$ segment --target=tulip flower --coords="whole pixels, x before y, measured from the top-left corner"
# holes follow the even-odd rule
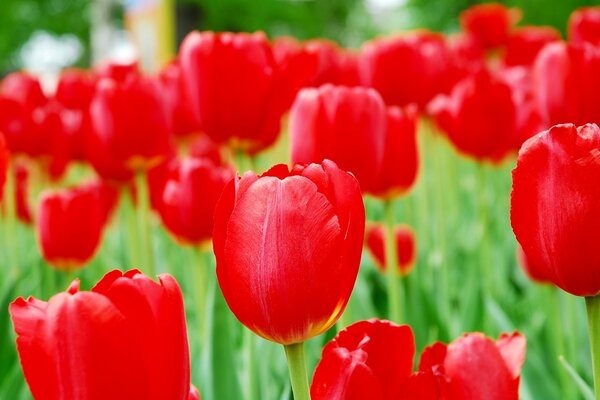
[[[341,48],[337,43],[323,39],[315,39],[305,42],[306,51],[316,52],[319,60],[317,73],[313,80],[308,86],[317,87],[329,83],[334,85],[355,86],[360,85],[358,59],[358,54],[350,50]]]
[[[417,114],[414,106],[403,109],[395,107],[386,108],[380,96],[375,90],[361,87],[351,88],[340,86],[325,85],[316,89],[305,89],[300,92],[293,106],[290,117],[291,155],[292,162],[297,163],[319,162],[326,158],[333,160],[342,168],[350,171],[357,177],[363,191],[385,198],[408,192],[416,178],[418,163],[416,144],[416,122]]]
[[[427,31],[419,31],[400,36],[376,39],[363,45],[360,53],[359,66],[361,82],[364,86],[372,87],[378,91],[388,105],[406,106],[415,102],[420,108],[424,108],[430,100],[440,93],[444,93],[450,88],[449,80],[451,56],[444,37],[440,34]]]
[[[0,131],[0,202],[3,197],[4,187],[9,169],[9,153],[4,135]],[[12,196],[12,193],[8,194]]]
[[[230,167],[216,165],[208,158],[186,158],[170,165],[167,178],[162,187],[162,197],[158,207],[159,214],[165,226],[182,244],[199,245],[211,239],[213,228],[213,217],[215,206],[226,184],[234,178],[234,172]]]
[[[275,166],[260,177],[249,171],[226,186],[215,210],[213,245],[217,263],[217,278],[225,299],[231,310],[244,325],[258,335],[285,346],[295,398],[301,400],[308,399],[308,387],[305,370],[302,343],[307,340],[328,330],[343,313],[355,283],[360,262],[364,234],[365,212],[358,182],[352,175],[338,168],[332,161],[324,160],[322,164],[296,165],[290,172],[285,165]]]
[[[595,46],[600,46],[600,6],[596,6],[594,7],[583,7],[576,10],[570,16],[568,24],[568,37],[570,42],[575,43],[583,43],[585,42]]]
[[[106,221],[107,209],[99,190],[92,186],[78,188],[66,189],[54,192],[50,191],[44,193],[41,198],[36,224],[38,236],[42,253],[47,262],[59,269],[66,270],[71,270],[82,267],[93,258],[100,244],[103,231]]]
[[[600,146],[600,128],[593,123],[578,127],[572,124],[556,126],[528,140],[521,149],[516,167],[513,173],[513,185],[511,199],[511,222],[515,235],[528,259],[534,265],[538,266],[539,272],[563,290],[578,296],[594,296],[600,292],[600,255],[596,253],[597,242],[595,225],[596,217],[600,218],[600,192],[594,184],[596,173],[600,178],[600,169],[595,158]]]
[[[17,347],[25,378],[34,398],[39,400],[52,399],[143,399],[152,400],[175,399],[187,400],[190,395],[190,365],[183,300],[180,288],[174,278],[167,274],[159,275],[159,284],[136,270],[127,272],[111,271],[90,291],[79,291],[79,280],[74,280],[66,292],[55,295],[47,302],[32,298],[18,298],[10,305],[9,310],[17,338]]]
[[[200,394],[198,390],[194,385],[190,385],[190,390],[188,398],[188,400],[201,400],[201,398]]]
[[[16,72],[8,75],[3,79],[0,85],[0,95],[12,99],[20,104],[23,104],[28,111],[31,111],[46,104],[47,100],[39,81],[35,76],[22,72]]]
[[[29,225],[33,223],[33,213],[31,209],[29,196],[30,188],[30,173],[28,168],[24,163],[16,162],[14,166],[15,190],[15,205],[18,219],[24,224]]]
[[[395,240],[397,248],[397,266],[398,274],[402,276],[408,275],[414,266],[416,259],[416,249],[415,234],[412,228],[407,225],[399,225],[394,228]],[[373,258],[377,267],[385,273],[387,265],[385,254],[385,239],[386,231],[385,226],[378,224],[374,224],[367,227],[366,234],[365,244]]]
[[[538,54],[547,44],[559,41],[561,38],[560,32],[554,28],[545,26],[527,26],[516,29],[510,33],[506,46],[506,51],[503,57],[504,63],[509,66],[521,65],[528,66],[533,64]]]
[[[533,281],[540,284],[546,284],[550,283],[545,273],[545,268],[539,266],[533,263],[527,256],[524,252],[521,246],[517,244],[517,248],[516,253],[518,264],[520,265],[527,276],[529,278]]]
[[[270,44],[264,34],[196,32],[191,32],[184,40],[181,46],[179,55],[182,77],[193,112],[203,131],[218,144],[227,144],[235,150],[245,151],[253,154],[273,144],[279,135],[281,118],[289,104],[285,104],[288,93],[283,74],[276,61]]]
[[[481,46],[487,49],[492,49],[501,46],[506,45],[511,30],[522,17],[520,10],[516,8],[510,9],[499,3],[487,3],[473,6],[461,13],[460,18],[461,29],[479,42]]]
[[[101,160],[110,159],[115,160],[119,168],[137,172],[144,171],[159,163],[171,153],[171,126],[166,104],[158,82],[142,76],[138,73],[130,72],[121,80],[110,78],[103,78],[99,80],[90,108],[93,138],[89,148],[90,152],[106,153],[106,155],[96,157]],[[89,157],[94,158],[93,154]]]
[[[467,334],[448,345],[437,343],[426,348],[422,354],[418,370],[412,373],[415,351],[414,337],[410,327],[406,325],[400,326],[388,321],[373,319],[358,322],[344,329],[324,347],[321,359],[315,371],[311,387],[312,400],[330,399],[347,400],[368,398],[375,400],[395,399],[410,400],[470,399],[517,400],[521,368],[524,361],[526,340],[520,333],[504,334],[495,342],[479,333]]]

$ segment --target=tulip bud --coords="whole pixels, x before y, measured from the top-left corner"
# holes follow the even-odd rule
[[[407,225],[399,225],[394,228],[395,239],[397,248],[398,262],[398,273],[402,276],[408,275],[414,266],[416,259],[416,248],[415,235],[413,229]],[[384,226],[379,224],[368,225],[365,242],[366,246],[373,258],[377,267],[384,273],[387,267],[385,256],[385,240],[386,230]]]
[[[256,334],[275,342],[286,345],[300,343],[329,329],[343,312],[353,288],[359,268],[364,233],[365,213],[358,182],[352,175],[339,169],[333,162],[326,160],[322,164],[296,165],[290,172],[285,165],[277,165],[260,177],[249,171],[227,185],[216,207],[213,244],[217,262],[217,277],[225,300],[238,319]]]
[[[31,298],[18,298],[8,307],[17,337],[17,347],[25,378],[34,398],[39,400],[62,399],[105,399],[120,400],[143,399],[152,400],[187,399],[190,394],[190,365],[183,300],[180,288],[174,278],[167,274],[159,275],[159,284],[134,269],[128,272],[111,271],[90,291],[79,291],[79,281],[75,280],[66,292],[55,295],[47,302]]]
[[[600,129],[595,123],[577,127],[571,123],[556,126],[531,138],[522,146],[513,176],[511,200],[511,222],[514,233],[531,265],[535,265],[540,274],[565,291],[578,296],[594,296],[600,293],[600,255],[597,250],[597,244],[600,238],[596,223],[600,218],[600,190],[596,184],[600,176],[598,157],[600,146]]]
[[[107,211],[99,192],[96,188],[88,186],[52,192],[48,191],[42,195],[36,224],[38,236],[42,253],[47,262],[59,269],[70,270],[82,267],[92,259],[99,247],[106,220]]]
[[[492,49],[506,44],[511,30],[522,17],[521,9],[515,8],[510,9],[503,5],[498,3],[489,3],[485,4],[476,5],[462,12],[460,16],[460,22],[462,30],[467,33],[480,43],[480,45],[487,49]]]
[[[570,42],[575,43],[588,43],[595,46],[600,46],[600,6],[593,7],[583,7],[576,10],[570,16],[568,24],[568,37]]]

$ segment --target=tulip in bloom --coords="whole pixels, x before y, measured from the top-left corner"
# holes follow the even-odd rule
[[[415,233],[411,227],[407,225],[399,225],[394,228],[395,241],[397,246],[398,272],[401,276],[405,276],[410,273],[415,264],[417,251],[416,250]],[[387,266],[385,256],[385,242],[386,228],[380,224],[374,224],[367,227],[365,243],[367,248],[374,259],[376,265],[381,271],[385,271]]]
[[[585,42],[595,46],[600,46],[600,6],[594,7],[585,7],[578,9],[571,14],[568,24],[568,37],[570,42],[577,43],[583,43]]]
[[[340,169],[332,161],[326,160],[322,164],[296,165],[290,172],[285,165],[277,165],[260,177],[249,171],[227,185],[216,207],[213,244],[217,262],[217,275],[220,287],[229,306],[238,319],[256,334],[272,341],[286,345],[300,343],[329,329],[343,312],[354,286],[360,262],[364,234],[365,212],[358,183],[352,175]]]
[[[503,334],[496,342],[480,333],[466,334],[450,344],[437,343],[425,349],[421,356],[418,371],[412,372],[416,346],[410,326],[400,326],[388,321],[373,319],[358,322],[343,330],[324,347],[321,359],[315,371],[311,387],[311,400],[349,400],[369,398],[375,400],[397,399],[406,400],[459,400],[517,400],[521,368],[524,361],[526,340],[520,333]]]
[[[196,32],[191,32],[183,41],[179,55],[182,77],[192,109],[202,131],[219,144],[227,144],[237,149],[255,153],[271,145],[277,139],[280,129],[280,120],[289,105],[288,89],[284,83],[285,77],[276,61],[270,44],[264,34]]]
[[[93,258],[100,244],[107,216],[107,207],[103,201],[100,191],[95,186],[86,186],[84,187],[45,192],[41,198],[36,224],[38,236],[42,253],[47,262],[59,269],[70,270],[84,266]]]
[[[4,186],[6,181],[9,165],[9,153],[6,142],[3,135],[0,131],[0,202],[3,197]]]
[[[213,228],[213,216],[216,204],[224,188],[234,177],[234,172],[230,167],[215,165],[209,158],[186,158],[170,164],[167,178],[162,187],[162,197],[158,207],[158,211],[165,226],[180,242],[193,245],[199,245],[211,239]]]
[[[516,167],[513,172],[513,182],[511,200],[511,224],[516,237],[531,264],[536,266],[540,274],[565,291],[578,296],[594,296],[600,293],[600,255],[597,250],[597,244],[600,237],[596,223],[600,217],[600,189],[596,183],[600,176],[600,165],[597,160],[600,147],[600,128],[593,123],[578,127],[572,124],[556,125],[530,139],[521,148]]]
[[[360,87],[350,88],[342,86],[325,85],[315,89],[305,89],[300,92],[293,106],[290,119],[291,153],[292,162],[297,163],[321,162],[325,158],[335,161],[342,168],[351,172],[357,177],[363,191],[382,197],[388,197],[407,192],[412,186],[416,178],[418,166],[418,157],[416,145],[416,125],[417,113],[414,107],[403,109],[392,107],[387,108],[378,93],[374,89]]]
[[[10,305],[9,310],[17,338],[17,348],[25,377],[34,398],[38,400],[75,399],[98,400],[167,400],[186,400],[190,394],[190,366],[184,309],[181,291],[175,279],[167,274],[159,275],[159,284],[135,270],[124,273],[115,270],[109,273],[90,291],[79,291],[79,281],[75,279],[66,292],[55,295],[47,302],[32,298],[19,298]]]
[[[476,5],[461,13],[460,20],[462,30],[474,38],[482,46],[487,49],[492,49],[506,44],[511,30],[522,17],[520,10],[516,8],[510,9],[499,3],[488,3],[486,4]]]
[[[522,268],[526,275],[533,281],[540,284],[546,284],[550,283],[546,275],[544,275],[546,269],[535,264],[531,261],[524,252],[521,246],[517,244],[517,251],[516,249],[518,263]]]
[[[516,29],[509,36],[506,47],[506,51],[503,57],[504,63],[509,66],[521,65],[528,66],[533,64],[538,54],[547,44],[559,41],[561,38],[560,32],[554,28],[546,26],[528,26]]]

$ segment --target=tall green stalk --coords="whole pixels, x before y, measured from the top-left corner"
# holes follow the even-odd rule
[[[137,217],[138,233],[141,246],[140,249],[142,267],[150,277],[154,277],[156,272],[152,241],[151,230],[149,192],[145,172],[138,172],[136,175],[136,183],[138,207],[137,208]]]
[[[386,225],[385,246],[386,274],[388,286],[388,299],[389,317],[391,321],[398,323],[402,323],[401,300],[401,288],[398,281],[399,277],[397,271],[398,258],[397,249],[394,231],[394,219],[395,221],[393,202],[391,199],[384,202],[384,208]]]
[[[600,400],[600,296],[596,296],[592,297],[586,297],[586,302],[588,321],[592,360],[594,383],[594,388],[596,400]]]
[[[310,395],[304,353],[304,343],[297,343],[290,345],[285,345],[284,347],[288,364],[294,400],[310,400]]]
[[[16,193],[16,188],[14,170],[9,163],[5,185],[3,200],[5,208],[5,214],[4,229],[5,227],[4,237],[8,260],[8,266],[10,270],[10,274],[13,279],[18,279],[20,271],[19,264],[19,246],[17,232],[17,213],[15,201]]]

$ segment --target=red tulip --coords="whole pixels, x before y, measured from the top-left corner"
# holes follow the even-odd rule
[[[460,21],[462,30],[471,36],[480,43],[480,45],[487,49],[492,49],[497,47],[506,45],[511,30],[521,18],[521,11],[516,8],[510,9],[503,5],[498,3],[487,3],[473,6],[460,14]]]
[[[570,16],[568,24],[568,36],[570,42],[577,43],[582,43],[586,42],[595,46],[600,46],[600,6],[596,6],[594,7],[583,7],[576,10]]]
[[[16,187],[15,194],[15,199],[17,215],[18,219],[24,224],[29,225],[33,223],[33,217],[29,199],[30,173],[28,167],[22,163],[16,162],[14,166],[14,174]]]
[[[343,330],[323,348],[322,358],[315,371],[311,386],[311,400],[350,400],[369,399],[378,400],[399,398],[402,391],[402,384],[412,373],[415,351],[415,342],[413,332],[408,325],[399,326],[391,322],[373,319],[368,321],[360,321]]]
[[[459,151],[479,160],[486,160],[494,162],[501,161],[512,148],[518,133],[518,115],[512,89],[508,83],[486,70],[482,70],[457,84],[449,96],[440,96],[431,104],[430,111],[435,118],[436,123],[446,134]]]
[[[188,150],[189,152],[189,156],[195,158],[207,158],[217,165],[222,164],[222,160],[219,146],[214,143],[208,136],[204,135],[199,135],[190,145]]]
[[[446,92],[449,88],[449,80],[451,56],[444,37],[440,34],[427,31],[419,31],[400,36],[376,39],[363,45],[360,55],[359,65],[361,82],[365,86],[372,87],[378,91],[388,105],[406,106],[411,103],[416,103],[422,109],[437,94]]]
[[[95,95],[90,106],[93,133],[89,145],[89,153],[99,153],[89,155],[95,167],[103,162],[94,163],[93,159],[104,160],[110,160],[118,166],[114,168],[134,171],[143,171],[159,163],[171,153],[171,125],[168,117],[166,104],[158,82],[130,71],[122,80],[107,78],[101,79],[98,83]]]
[[[405,276],[411,271],[415,264],[416,258],[416,248],[415,235],[413,229],[407,225],[399,225],[394,228],[398,259],[398,272],[401,276]],[[366,246],[373,258],[377,267],[382,271],[385,271],[387,266],[385,256],[385,242],[386,228],[382,225],[378,224],[374,224],[367,227],[365,242]]]
[[[516,167],[513,172],[513,185],[511,199],[511,222],[513,230],[528,259],[548,280],[569,293],[580,296],[594,296],[600,292],[600,256],[596,250],[599,238],[596,222],[600,216],[600,190],[595,183],[600,176],[600,166],[596,161],[600,140],[600,128],[593,123],[578,127],[572,124],[556,126],[528,140],[521,149]]]
[[[59,269],[72,270],[83,266],[89,262],[94,256],[99,247],[106,220],[107,210],[99,191],[93,186],[75,188],[52,192],[48,191],[42,195],[36,225],[42,253],[47,262]]]
[[[318,70],[310,86],[318,87],[328,83],[337,85],[354,86],[358,86],[360,83],[358,67],[358,54],[354,53],[353,51],[341,48],[337,43],[328,40],[320,39],[313,39],[304,43],[308,51],[312,51],[318,53]]]
[[[533,281],[540,284],[546,284],[550,283],[545,273],[545,268],[541,268],[530,260],[524,252],[521,246],[517,244],[517,251],[516,249],[518,263],[522,268],[526,275]]]
[[[153,400],[176,399],[187,400],[190,393],[190,366],[182,292],[174,278],[166,274],[160,275],[158,284],[134,269],[124,274],[119,271],[111,271],[90,291],[79,292],[79,281],[75,280],[67,291],[54,296],[47,302],[31,298],[27,299],[19,298],[11,304],[9,310],[17,336],[17,346],[24,375],[34,398],[39,400],[50,399],[128,400],[135,399]]]
[[[194,115],[194,111],[186,92],[181,70],[178,61],[174,61],[166,66],[161,72],[159,78],[159,82],[166,100],[170,116],[172,120],[173,132],[176,137],[183,138],[200,132],[200,125]]]
[[[375,90],[361,87],[351,88],[339,86],[325,85],[317,89],[305,89],[300,92],[291,111],[290,126],[292,162],[297,163],[319,162],[325,158],[332,159],[343,168],[355,174],[361,185],[363,191],[384,197],[407,192],[414,183],[417,174],[418,160],[416,145],[416,110],[411,106],[404,110],[394,107],[386,108],[380,96]]]
[[[39,81],[35,76],[22,72],[16,72],[8,75],[2,80],[0,87],[0,94],[4,97],[12,99],[20,104],[23,104],[28,111],[34,110],[36,108],[44,106],[46,104],[47,100]]]
[[[567,123],[584,124],[589,122],[600,123],[600,108],[596,106],[596,94],[600,89],[600,48],[585,43],[579,44],[568,44],[560,42],[548,45],[540,53],[534,66],[534,78],[536,99],[541,113],[548,126],[560,123]]]
[[[4,140],[4,136],[0,131],[0,202],[3,198],[4,186],[6,181],[7,175],[9,168],[9,153],[5,139]]]
[[[199,245],[206,241],[211,239],[213,228],[213,218],[215,206],[224,188],[234,177],[234,171],[229,167],[215,165],[211,160],[204,158],[186,158],[171,164],[168,172],[168,176],[162,187],[162,198],[159,204],[158,210],[165,227],[182,243],[194,245]]]
[[[280,120],[287,107],[286,100],[287,90],[284,84],[284,77],[276,62],[271,46],[264,34],[196,32],[192,32],[185,39],[181,46],[179,57],[183,79],[194,114],[203,131],[217,143],[230,145],[235,149],[239,149],[255,153],[271,145],[277,139],[280,129]]]
[[[286,345],[302,342],[329,329],[343,312],[355,283],[360,262],[365,219],[364,208],[358,183],[352,175],[341,170],[331,161],[325,160],[322,165],[314,164],[306,166],[296,165],[290,173],[285,165],[277,165],[259,177],[250,171],[227,185],[216,207],[213,244],[217,262],[217,277],[225,299],[233,312],[242,323],[256,334],[272,341]]]
[[[532,65],[538,54],[544,46],[550,43],[559,41],[561,38],[560,32],[554,28],[545,26],[526,26],[515,30],[511,32],[507,42],[506,49],[503,59],[505,64],[509,66],[521,65],[528,66]]]
[[[190,385],[190,390],[188,398],[188,400],[201,400],[201,398],[200,394],[198,390],[194,385]]]

